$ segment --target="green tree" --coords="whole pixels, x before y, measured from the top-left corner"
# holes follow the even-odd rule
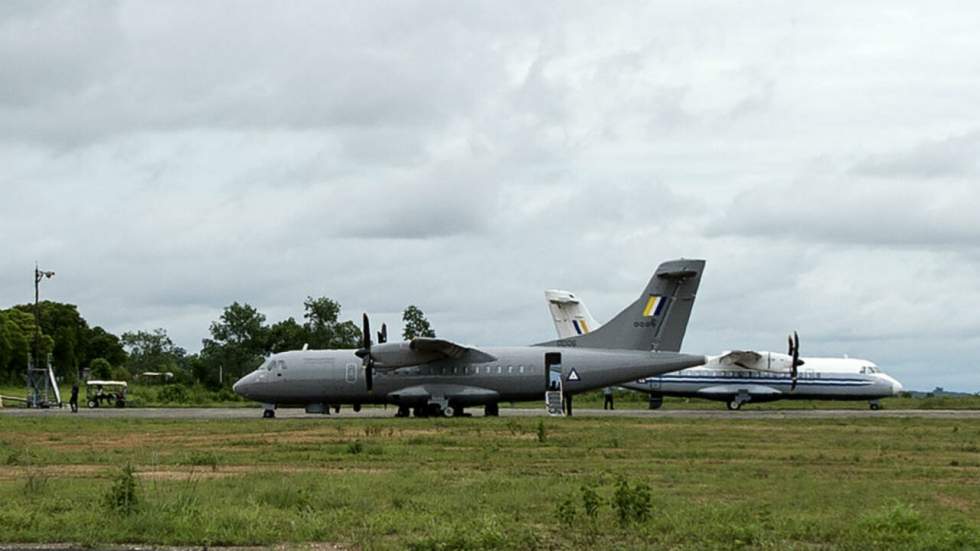
[[[405,340],[410,340],[419,337],[435,337],[436,335],[421,309],[414,305],[410,305],[404,310],[402,319],[404,323],[403,336]]]
[[[186,351],[182,348],[175,345],[164,329],[158,328],[151,331],[124,332],[120,339],[120,343],[128,354],[127,368],[133,375],[148,371],[154,372],[175,371],[181,367]]]
[[[128,356],[119,337],[107,331],[101,327],[97,326],[92,328],[87,336],[85,349],[82,353],[82,365],[86,365],[96,358],[103,358],[107,360],[114,366],[121,366],[127,364]]]
[[[206,366],[202,381],[213,386],[223,378],[225,383],[235,380],[257,367],[268,350],[269,328],[264,324],[266,317],[250,305],[235,302],[225,308],[219,321],[212,322],[210,329],[211,338],[203,341],[201,359]]]
[[[310,337],[308,332],[303,326],[296,322],[294,318],[291,317],[285,320],[272,325],[269,330],[267,346],[269,352],[276,353],[291,350],[297,350],[309,343]]]
[[[38,306],[38,311],[41,333],[53,337],[55,346],[41,351],[41,358],[47,358],[46,353],[53,353],[54,361],[54,366],[60,374],[75,371],[80,362],[77,353],[86,343],[89,331],[89,326],[79,312],[76,305],[49,301],[41,301]],[[23,304],[13,307],[29,316],[34,317],[34,304]]]
[[[5,381],[12,379],[12,373],[9,371],[10,365],[13,361],[14,355],[13,345],[11,341],[11,334],[15,329],[12,323],[8,321],[8,316],[4,311],[0,310],[0,380]]]
[[[8,380],[22,382],[33,351],[35,334],[35,323],[33,313],[29,313],[20,308],[12,308],[3,312],[6,340],[9,346],[6,359],[5,372],[0,372],[0,376]],[[40,339],[40,357],[46,357],[54,349],[54,340],[49,336],[42,333]]]
[[[106,380],[111,379],[112,375],[112,366],[105,358],[95,358],[89,365],[89,379]]]
[[[61,326],[56,329],[57,332],[54,337],[53,365],[57,373],[73,378],[78,370],[78,359],[76,355],[76,340],[78,332],[67,326]]]
[[[308,334],[308,342],[311,348],[320,349],[342,349],[357,348],[360,344],[362,331],[354,321],[339,322],[339,317],[341,310],[341,306],[338,302],[326,297],[315,298],[308,296],[304,303],[305,312],[304,317],[306,321],[304,327]]]

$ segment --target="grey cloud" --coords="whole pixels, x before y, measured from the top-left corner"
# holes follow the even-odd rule
[[[29,273],[35,259],[60,274],[44,288],[46,297],[78,303],[88,319],[115,331],[165,326],[181,345],[196,351],[211,321],[233,300],[250,302],[273,319],[301,315],[305,295],[326,295],[341,301],[349,318],[367,310],[396,329],[405,304],[420,304],[443,336],[477,344],[521,344],[551,339],[554,333],[542,297],[543,288],[568,287],[586,298],[597,317],[607,319],[634,298],[660,260],[680,256],[708,258],[709,266],[685,348],[710,354],[728,348],[783,349],[785,332],[799,328],[808,354],[846,354],[874,359],[917,387],[980,388],[973,365],[980,332],[975,286],[980,262],[974,132],[964,132],[963,113],[971,113],[980,95],[969,45],[978,41],[968,18],[910,5],[886,13],[876,5],[845,3],[810,7],[713,5],[706,24],[703,7],[639,2],[618,5],[518,3],[469,4],[449,1],[351,4],[292,3],[287,10],[264,2],[224,3],[4,4],[0,7],[0,59],[6,69],[0,92],[0,232],[7,245],[0,263],[0,301],[9,304],[30,300]]]
[[[708,236],[740,235],[778,239],[795,239],[807,242],[908,247],[972,248],[980,246],[980,219],[974,214],[980,211],[980,189],[970,183],[952,183],[924,185],[903,185],[861,181],[855,182],[853,177],[840,178],[831,176],[825,180],[806,178],[791,185],[773,185],[761,187],[739,194],[720,218],[708,224],[705,231]]]
[[[980,174],[980,131],[974,131],[969,133],[935,141],[928,141],[908,150],[894,153],[873,155],[856,163],[852,171],[854,175],[898,179],[934,179],[955,177],[976,179]]]

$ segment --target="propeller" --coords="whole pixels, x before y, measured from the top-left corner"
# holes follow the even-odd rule
[[[795,390],[798,378],[798,367],[804,364],[804,362],[800,360],[799,351],[799,338],[798,334],[795,330],[794,333],[788,337],[789,348],[788,353],[791,357],[791,375],[792,379],[791,390]]]
[[[355,352],[355,355],[362,358],[365,371],[365,378],[367,390],[370,391],[373,389],[373,376],[374,360],[370,352],[372,344],[370,337],[370,323],[366,312],[363,316],[363,329],[362,336],[363,338],[362,347]]]
[[[387,342],[387,329],[386,324],[383,323],[381,329],[378,333],[378,344],[383,344]]]

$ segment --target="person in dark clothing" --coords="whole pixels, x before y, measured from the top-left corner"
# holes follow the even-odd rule
[[[612,410],[614,409],[613,400],[613,387],[606,387],[603,389],[604,399],[604,409]]]
[[[69,403],[72,412],[77,414],[78,408],[78,401],[79,387],[76,381],[71,388],[71,393]]]

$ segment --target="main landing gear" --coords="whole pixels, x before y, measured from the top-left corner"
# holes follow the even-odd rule
[[[276,404],[263,404],[263,413],[262,417],[266,419],[270,419],[275,418],[275,412]]]
[[[869,400],[869,405],[870,409],[876,411],[882,408],[879,400],[871,400],[870,402]]]
[[[732,411],[739,410],[742,404],[750,401],[751,397],[746,391],[741,391],[731,399],[727,404],[727,408]]]
[[[410,410],[416,418],[437,417],[460,417],[465,416],[463,407],[454,407],[448,404],[445,405],[435,402],[420,406],[416,406]],[[396,417],[408,417],[409,406],[400,406],[399,411]]]
[[[656,410],[661,408],[663,404],[663,395],[651,394],[649,397],[648,408],[651,410]]]

